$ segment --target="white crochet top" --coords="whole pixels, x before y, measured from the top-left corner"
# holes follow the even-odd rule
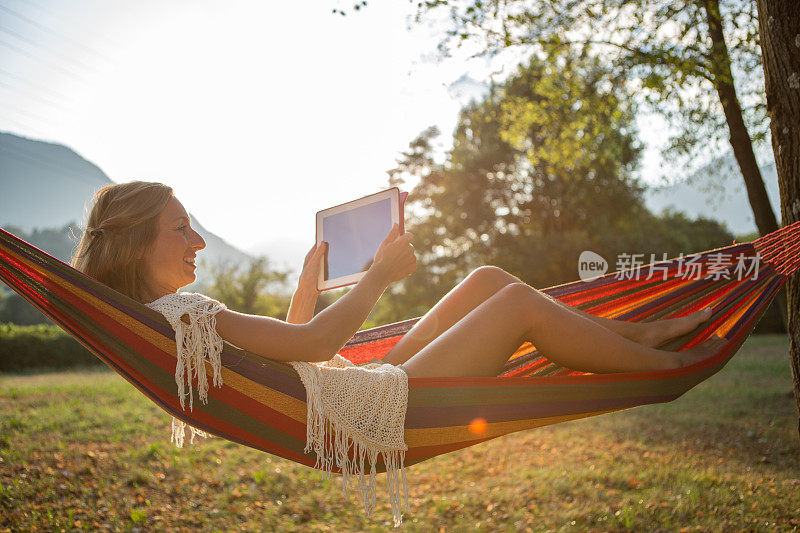
[[[371,363],[357,366],[337,354],[330,360],[322,363],[290,362],[305,386],[307,399],[307,431],[306,452],[313,450],[317,456],[315,467],[329,474],[335,466],[341,470],[343,477],[343,489],[346,497],[348,487],[358,491],[368,516],[375,507],[375,480],[378,455],[382,456],[386,469],[395,526],[401,524],[403,511],[408,510],[407,489],[403,464],[406,447],[404,440],[404,426],[408,397],[408,382],[406,373],[399,367],[389,364]],[[193,407],[192,380],[197,379],[197,393],[201,402],[207,403],[208,382],[204,361],[208,361],[213,370],[213,386],[222,386],[221,367],[222,339],[216,331],[215,314],[227,308],[224,304],[200,294],[183,292],[164,296],[146,305],[162,314],[174,329],[177,348],[176,380],[178,396],[183,410],[188,396],[189,410]],[[173,417],[172,440],[177,446],[182,447],[187,424]],[[205,432],[189,426],[192,436],[208,436]],[[365,460],[369,461],[369,472],[365,474]],[[188,324],[180,319],[188,316]]]

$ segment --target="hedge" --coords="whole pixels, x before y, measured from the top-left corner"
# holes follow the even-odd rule
[[[0,372],[24,372],[79,367],[104,366],[103,362],[92,354],[73,338],[57,326],[44,324],[32,325],[19,325],[7,323],[0,323]],[[753,333],[783,333],[784,331],[776,300],[773,301]]]
[[[33,370],[54,369],[105,365],[100,360],[73,338],[57,326],[44,324],[24,326],[0,323],[0,372],[23,372]]]

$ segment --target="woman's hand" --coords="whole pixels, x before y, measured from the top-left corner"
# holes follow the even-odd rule
[[[317,287],[317,282],[319,278],[319,274],[322,268],[322,263],[327,246],[327,242],[322,241],[319,245],[315,244],[307,254],[305,258],[303,267],[299,278],[298,289],[318,295],[322,292]]]
[[[413,246],[410,242],[414,235],[409,232],[399,235],[399,224],[394,224],[392,228],[378,248],[370,269],[379,272],[389,283],[400,280],[410,275],[416,270],[417,262]]]

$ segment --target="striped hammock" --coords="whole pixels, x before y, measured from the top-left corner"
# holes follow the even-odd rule
[[[694,346],[717,332],[727,340],[718,353],[691,365],[671,370],[591,375],[554,365],[527,342],[517,349],[499,377],[451,378],[410,378],[405,431],[407,465],[517,431],[675,399],[722,368],[744,342],[774,296],[800,264],[800,221],[749,243],[742,243],[613,273],[587,281],[576,281],[542,290],[569,305],[598,316],[631,321],[647,321],[682,316],[709,305],[713,307],[712,318],[692,332],[672,340],[661,348],[673,351]],[[209,387],[207,404],[196,403],[191,413],[180,409],[174,377],[176,352],[173,330],[160,314],[88,277],[7,232],[0,230],[0,278],[43,312],[169,414],[205,432],[313,467],[316,456],[304,453],[306,434],[306,400],[304,387],[292,367],[225,345],[222,356],[222,387]],[[339,354],[357,363],[384,356],[419,318],[357,332]]]

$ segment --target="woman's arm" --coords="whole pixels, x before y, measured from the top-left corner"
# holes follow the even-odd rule
[[[299,287],[292,296],[287,316],[286,322],[292,324],[306,324],[312,319],[318,296],[317,290],[310,290]]]
[[[353,289],[306,324],[293,324],[269,317],[243,314],[228,310],[221,311],[216,316],[216,329],[222,338],[234,345],[261,356],[280,361],[303,361],[316,362],[329,360],[352,336],[362,324],[389,283],[381,273],[370,269]]]
[[[394,227],[380,246],[371,267],[354,288],[306,324],[291,324],[269,317],[242,314],[227,310],[216,314],[217,332],[227,341],[250,352],[278,361],[307,361],[311,362],[326,361],[342,348],[364,322],[377,301],[388,285],[411,274],[416,268],[416,261],[410,241],[413,236],[410,232],[397,238],[398,229]]]
[[[320,245],[315,244],[306,255],[298,282],[298,288],[292,297],[287,315],[286,322],[294,324],[304,324],[309,322],[312,318],[318,296],[320,292],[317,288],[317,280],[321,269],[325,251],[327,247],[327,243],[323,241]]]

